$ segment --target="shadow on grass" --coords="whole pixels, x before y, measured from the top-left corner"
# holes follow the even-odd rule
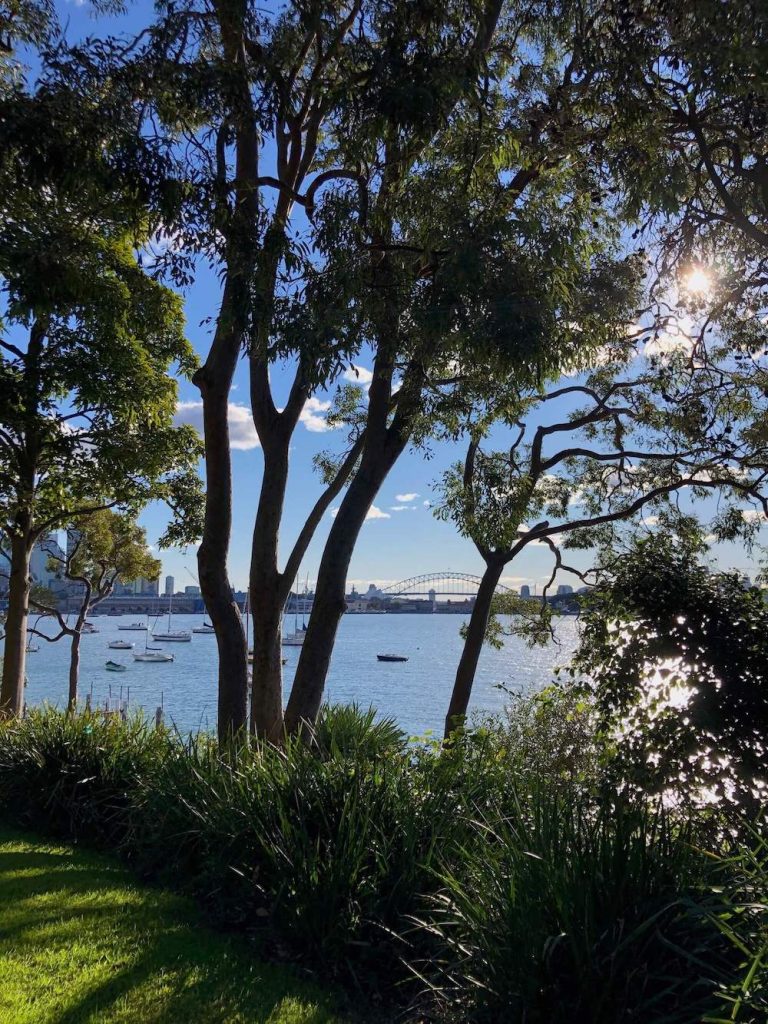
[[[71,849],[40,845],[3,830],[0,834],[0,968],[12,981],[0,994],[0,1019],[47,1024],[126,1024],[137,1020],[145,1024],[334,1024],[333,1000],[281,967],[261,964],[245,939],[218,934],[205,927],[191,902],[163,891],[137,886],[123,869],[105,858]]]

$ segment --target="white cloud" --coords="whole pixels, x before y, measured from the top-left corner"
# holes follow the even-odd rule
[[[366,520],[391,518],[390,514],[381,510],[373,504],[366,515]]]
[[[383,519],[387,519],[391,518],[390,513],[382,510],[373,504],[365,516],[366,520]],[[335,518],[340,508],[336,507],[330,510],[330,514],[332,518]]]
[[[344,373],[343,377],[345,380],[365,386],[371,383],[373,376],[372,371],[364,367],[352,364]]]
[[[408,492],[410,493],[398,494],[395,497],[397,502],[407,504],[412,502],[419,497],[419,494],[415,492]]]
[[[748,509],[746,510],[742,510],[742,517],[745,522],[755,522],[760,521],[765,522],[765,516],[762,510],[754,509]]]
[[[250,408],[244,405],[230,402],[228,406],[228,417],[231,447],[236,450],[249,450],[259,446],[259,442],[253,422]],[[176,425],[187,424],[192,425],[202,437],[203,433],[203,401],[187,401],[178,403],[174,421]]]
[[[399,512],[407,510],[415,510],[418,506],[414,505],[400,504],[402,505],[389,506],[390,510],[395,512]]]
[[[431,502],[425,499],[422,503],[423,507],[427,509],[431,508]]]
[[[309,432],[323,432],[332,429],[328,424],[325,415],[331,408],[331,402],[318,399],[314,397],[309,397],[300,415],[300,423],[301,421]]]

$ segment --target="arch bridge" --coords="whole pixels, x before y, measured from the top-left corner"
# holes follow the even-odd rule
[[[481,582],[481,577],[473,574],[445,571],[416,576],[403,580],[386,588],[382,588],[382,593],[388,597],[423,597],[428,598],[433,595],[441,597],[474,597]],[[512,593],[512,589],[502,584],[497,584],[497,591]]]

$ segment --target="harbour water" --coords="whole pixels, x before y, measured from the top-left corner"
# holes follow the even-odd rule
[[[382,714],[391,716],[411,735],[441,730],[462,645],[459,633],[462,615],[389,614],[385,615],[346,615],[341,621],[325,696],[329,702],[371,704]],[[143,707],[151,716],[162,701],[166,720],[183,732],[216,728],[216,643],[214,635],[194,634],[191,643],[166,643],[158,646],[174,655],[172,664],[135,662],[131,651],[109,649],[108,642],[118,639],[134,642],[136,651],[143,650],[145,633],[119,630],[133,619],[128,617],[99,616],[92,619],[99,632],[83,635],[81,649],[80,698],[92,691],[95,706],[110,696],[129,698],[132,707]],[[552,682],[555,666],[567,664],[577,638],[578,623],[570,617],[557,620],[556,642],[533,650],[516,637],[507,640],[502,650],[483,649],[473,692],[472,710],[486,712],[501,711],[507,698],[499,683],[515,692],[529,692]],[[27,655],[27,703],[31,706],[46,702],[60,706],[66,703],[69,642],[66,638],[52,644],[33,636],[32,643],[40,649]],[[301,649],[285,646],[284,686],[288,690]],[[174,615],[173,630],[189,630],[202,624],[201,617]],[[408,656],[408,662],[386,663],[376,661],[378,653],[394,653]],[[115,674],[104,669],[107,659],[126,664],[127,671]],[[39,628],[55,633],[51,620],[41,620]],[[162,618],[157,630],[166,628]]]

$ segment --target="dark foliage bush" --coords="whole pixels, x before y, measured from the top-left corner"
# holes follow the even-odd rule
[[[713,815],[694,822],[666,815],[638,800],[631,805],[592,796],[583,766],[592,764],[571,724],[556,727],[554,696],[544,709],[518,709],[517,725],[468,732],[449,747],[406,745],[395,727],[349,708],[325,713],[313,743],[288,742],[282,749],[261,745],[221,752],[205,734],[186,741],[135,722],[124,724],[46,711],[0,727],[0,815],[86,843],[114,847],[142,873],[197,895],[224,924],[260,932],[268,951],[301,959],[373,995],[377,992],[433,1020],[616,1024],[620,1021],[689,1024],[703,1020],[765,1021],[767,1006],[760,952],[766,950],[765,856],[759,832],[751,833],[752,854],[728,846],[727,832]],[[544,735],[566,737],[547,758]],[[541,739],[533,757],[532,736]]]

